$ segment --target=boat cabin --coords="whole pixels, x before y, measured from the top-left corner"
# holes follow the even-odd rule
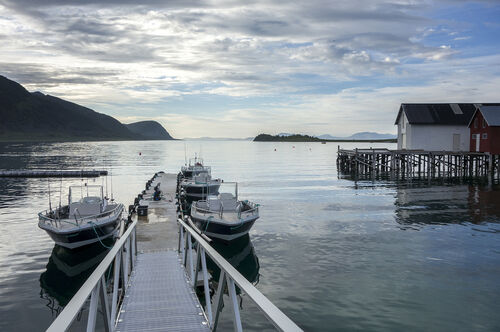
[[[80,217],[97,215],[105,211],[108,202],[104,198],[103,187],[99,185],[86,185],[84,186],[70,186],[69,189],[68,199],[69,213],[69,217],[75,216]]]

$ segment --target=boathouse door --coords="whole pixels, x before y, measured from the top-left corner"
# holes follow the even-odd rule
[[[476,134],[476,152],[480,152],[480,134]]]
[[[460,151],[460,134],[453,134],[453,151]]]

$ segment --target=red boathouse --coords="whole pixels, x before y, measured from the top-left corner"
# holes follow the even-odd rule
[[[479,104],[469,124],[470,132],[470,152],[488,152],[495,155],[500,155],[500,104]]]

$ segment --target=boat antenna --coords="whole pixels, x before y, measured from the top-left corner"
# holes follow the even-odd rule
[[[50,181],[51,180],[47,179],[48,186],[49,200],[49,208],[50,212],[52,210],[51,203],[51,198],[50,185]]]
[[[187,166],[187,149],[186,142],[184,142],[184,146],[185,162],[185,166]]]
[[[106,196],[104,197],[108,198],[108,172],[106,172],[106,177],[105,175],[106,181]],[[106,155],[105,153],[104,164],[105,169],[106,167]]]
[[[62,191],[62,174],[61,172],[60,185],[59,190],[60,188],[59,197],[59,208],[61,208]]]
[[[115,201],[114,200],[113,195],[113,186],[112,173],[112,169],[110,166],[110,177],[111,193],[111,202]]]

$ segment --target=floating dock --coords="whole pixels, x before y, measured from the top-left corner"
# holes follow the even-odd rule
[[[55,177],[59,178],[62,177],[85,178],[94,177],[105,176],[109,173],[105,170],[0,170],[0,177],[19,178],[40,178]]]
[[[344,174],[359,175],[388,175],[392,177],[405,178],[421,177],[428,178],[450,178],[483,177],[498,178],[500,170],[500,156],[487,153],[473,152],[434,151],[414,150],[365,149],[344,150],[339,147],[337,157],[337,167],[340,172]]]
[[[302,331],[299,327],[264,296],[210,245],[207,239],[188,225],[188,220],[181,219],[182,215],[178,213],[175,196],[177,176],[160,172],[151,180],[149,188],[159,184],[164,196],[160,201],[153,201],[148,188],[130,209],[135,211],[139,206],[139,201],[147,204],[146,216],[141,217],[129,212],[128,227],[106,256],[52,324],[47,331],[67,331],[75,319],[85,311],[88,302],[88,314],[82,318],[87,320],[86,331],[94,331],[97,319],[102,317],[105,331],[216,331],[220,312],[225,307],[230,309],[234,331],[243,331],[241,321],[236,287],[255,303],[269,321],[280,331]],[[207,256],[221,269],[219,280],[212,280],[207,268]],[[200,285],[206,305],[202,306],[196,294],[196,289]]]

